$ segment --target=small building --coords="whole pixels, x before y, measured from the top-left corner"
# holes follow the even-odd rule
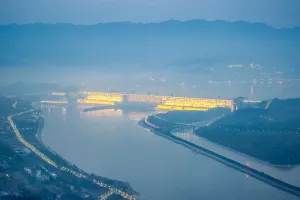
[[[49,176],[48,176],[44,174],[42,174],[41,170],[37,170],[36,172],[36,176],[38,180],[43,181],[48,181],[49,180]]]
[[[232,112],[240,109],[251,108],[261,108],[262,102],[263,101],[257,100],[248,100],[247,98],[243,97],[238,97],[233,100],[232,111]]]
[[[24,167],[24,170],[27,174],[32,175],[32,173],[31,169]]]
[[[56,179],[57,178],[57,174],[53,172],[50,173],[50,174],[53,179]]]

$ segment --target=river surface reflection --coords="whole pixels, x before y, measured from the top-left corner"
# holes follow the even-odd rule
[[[195,153],[188,149],[147,131],[141,127],[137,125],[137,120],[149,113],[127,112],[120,110],[107,110],[87,112],[85,113],[78,108],[74,107],[47,107],[43,109],[43,114],[45,118],[45,125],[42,134],[42,139],[45,144],[71,162],[75,164],[87,172],[122,181],[129,182],[134,189],[141,194],[141,199],[146,200],[153,200],[212,199],[270,199],[274,200],[285,199],[298,199],[298,198],[281,191],[253,178],[206,157]]]

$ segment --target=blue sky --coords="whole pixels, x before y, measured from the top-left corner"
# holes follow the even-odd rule
[[[262,22],[277,27],[285,27],[300,26],[300,0],[150,0],[58,0],[0,0],[0,24],[20,23],[18,24],[39,22],[50,23],[55,23],[60,22],[64,23],[85,24],[95,24],[101,22],[123,21],[144,22],[157,22],[172,19],[186,20],[193,19],[219,20],[234,21],[241,20],[255,22]]]

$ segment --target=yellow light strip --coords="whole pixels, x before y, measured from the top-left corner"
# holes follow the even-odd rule
[[[92,104],[107,105],[113,105],[116,103],[112,101],[97,100],[85,99],[78,99],[77,102],[78,103]]]

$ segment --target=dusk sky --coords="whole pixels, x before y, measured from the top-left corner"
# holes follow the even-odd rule
[[[300,0],[62,0],[0,0],[0,24],[20,23],[19,24],[39,22],[50,23],[55,23],[59,22],[63,23],[86,24],[95,24],[103,22],[121,21],[144,22],[157,22],[172,19],[185,20],[194,19],[217,20],[235,21],[240,20],[254,22],[262,22],[277,27],[285,27],[300,26]]]

